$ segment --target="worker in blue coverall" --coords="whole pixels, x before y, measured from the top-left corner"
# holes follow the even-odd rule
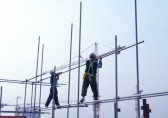
[[[57,87],[57,82],[59,79],[59,75],[62,73],[56,73],[52,71],[49,73],[51,74],[50,81],[51,87],[50,88],[50,92],[47,100],[45,104],[45,107],[48,107],[53,97],[53,86],[54,88],[54,100],[57,107],[59,107],[60,106],[58,98],[58,94],[57,96],[58,93],[56,85]]]
[[[90,57],[90,59],[86,61],[86,67],[85,72],[83,76],[83,82],[82,91],[81,95],[82,97],[80,101],[80,103],[84,103],[83,102],[85,99],[85,97],[87,93],[87,89],[90,84],[93,94],[94,100],[98,100],[98,93],[99,95],[98,91],[96,77],[97,72],[97,68],[101,68],[102,66],[102,59],[99,60],[99,63],[97,58],[95,54],[96,53],[91,53],[89,57]]]

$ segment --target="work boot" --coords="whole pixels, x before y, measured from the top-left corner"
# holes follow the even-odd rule
[[[61,107],[60,104],[55,105],[58,107],[56,108],[60,108]]]
[[[94,97],[94,100],[98,100],[98,97]]]
[[[96,100],[99,100],[98,97],[94,97],[95,102],[97,103],[98,101]]]
[[[48,105],[45,104],[45,108],[48,108]]]
[[[96,101],[99,100],[97,96],[96,98],[95,96],[94,101],[96,104],[100,102],[101,101]]]
[[[80,103],[83,103],[85,99],[85,97],[82,97],[80,101]]]

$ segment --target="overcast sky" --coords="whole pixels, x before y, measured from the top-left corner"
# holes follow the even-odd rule
[[[51,69],[55,66],[60,66],[69,60],[70,31],[71,23],[74,25],[73,34],[73,46],[72,55],[75,56],[78,54],[79,27],[79,12],[80,0],[27,0],[1,0],[0,3],[0,79],[7,79],[24,80],[35,76],[36,68],[37,48],[39,35],[41,40],[40,45],[40,53],[39,66],[41,62],[41,52],[42,44],[45,44],[44,55],[44,65],[43,70],[46,71]],[[145,42],[139,45],[139,61],[140,83],[140,89],[143,90],[143,94],[167,91],[168,75],[168,52],[167,41],[168,33],[168,13],[168,0],[137,0],[138,12],[138,40]],[[101,54],[114,49],[114,43],[115,35],[118,35],[118,43],[121,46],[127,46],[135,44],[135,31],[134,8],[134,0],[106,0],[102,1],[98,0],[94,1],[88,0],[82,0],[82,35],[81,50],[85,49],[95,42],[99,42],[98,49],[99,54]],[[119,96],[128,96],[133,95],[136,91],[136,51],[134,46],[133,48],[123,51],[118,57],[118,84]],[[114,55],[113,55],[103,59],[103,66],[100,70],[100,99],[109,99],[115,97],[115,62]],[[3,86],[3,103],[12,104],[16,104],[16,97],[20,95],[19,103],[22,104],[24,99],[24,85],[16,84],[0,83],[0,86]],[[164,97],[150,98],[146,100],[150,105],[152,112],[150,114],[151,118],[168,118],[167,106],[168,108],[167,96]],[[135,100],[131,101],[119,102],[119,107],[121,110],[118,117],[125,118],[135,118]],[[100,111],[100,118],[112,118],[114,115],[114,107],[112,102],[108,104],[101,104]],[[71,91],[70,100],[77,100],[77,70],[73,70],[71,78]],[[80,108],[80,118],[93,117],[93,109],[91,105],[87,108]],[[59,101],[66,101],[67,97],[68,85],[58,87]],[[49,87],[42,87],[42,102],[45,102],[49,93]],[[65,118],[67,112],[66,108],[61,110],[56,110],[56,116],[60,118]],[[59,83],[63,83],[68,84],[68,72],[60,76]],[[94,46],[82,54],[83,57],[88,57],[89,54],[94,51]],[[92,93],[89,86],[86,101],[92,101]],[[76,108],[72,108],[70,111],[70,118],[76,118]],[[31,86],[28,86],[28,91],[27,102],[30,103],[31,93]],[[82,75],[84,71],[84,67],[81,67],[81,73],[80,90],[81,92],[82,80]],[[51,117],[51,115],[43,115],[42,118]],[[37,93],[37,101],[38,99],[39,87]],[[9,109],[9,107],[5,107],[4,109]],[[73,61],[77,61],[76,57]],[[44,107],[44,103],[40,106]],[[49,83],[49,80],[44,81]]]

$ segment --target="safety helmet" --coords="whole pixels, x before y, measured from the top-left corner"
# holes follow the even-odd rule
[[[89,57],[92,58],[90,59],[96,58],[96,54],[95,53],[91,53]]]
[[[54,70],[50,70],[50,74],[53,74],[54,72]]]

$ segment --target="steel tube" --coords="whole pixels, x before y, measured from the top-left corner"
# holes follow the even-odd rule
[[[81,27],[82,13],[82,2],[80,2],[80,13],[79,26],[79,47],[78,60],[78,90],[77,99],[79,104],[79,95],[80,91],[79,93],[80,85],[80,59],[81,55],[80,57],[81,51]],[[79,118],[79,105],[78,103],[77,110],[77,118]]]
[[[117,36],[115,36],[115,91],[116,89],[115,94],[115,118],[118,118],[118,63],[117,56],[118,52],[117,47]]]
[[[32,109],[33,99],[33,90],[34,92],[33,87],[34,89],[33,85],[34,83],[32,81],[32,85],[31,98],[31,107]],[[32,113],[30,113],[30,118],[32,118]]]
[[[44,43],[42,46],[42,53],[41,66],[41,76],[40,80],[42,80],[42,76],[43,68],[43,62],[44,48]],[[42,81],[40,81],[40,87],[39,100],[39,108],[41,108],[41,95],[42,85]],[[40,116],[41,110],[39,110],[39,118],[41,118],[41,114]]]
[[[71,77],[71,65],[72,51],[72,38],[73,28],[73,24],[71,24],[71,33],[70,46],[70,52],[69,65],[69,71],[70,69],[69,74],[68,88],[68,103],[69,105],[70,97],[70,91]],[[69,118],[69,106],[67,109],[67,118]]]
[[[25,89],[24,102],[24,112],[25,110],[26,99],[27,93],[27,81],[26,79]]]
[[[56,76],[55,78],[56,74],[55,76],[56,70],[56,66],[54,66],[54,77],[52,81],[53,81],[53,83],[52,87],[53,91],[52,90],[53,94],[52,107],[52,118],[56,117],[55,116],[55,102],[54,99],[55,101],[54,97],[55,93],[54,95],[55,91],[56,84],[55,86]]]
[[[102,55],[104,56],[100,55],[96,58],[100,59],[98,58],[104,58],[113,54],[115,54],[115,50],[113,51],[111,51],[106,54],[108,55],[104,55],[104,54]],[[136,46],[136,44],[131,45],[126,47],[122,46],[125,48],[119,49],[117,50],[119,51],[123,51],[132,47]],[[51,70],[44,72],[43,75],[48,74],[50,71]],[[140,42],[137,43],[140,44],[144,43],[144,41],[140,41]],[[75,69],[78,68],[78,65],[77,67],[70,69],[73,70]],[[69,70],[65,71],[61,74],[68,72]],[[33,79],[36,77],[32,77],[34,78],[28,79],[29,80]],[[86,64],[83,64],[79,66],[83,66]],[[41,75],[36,76],[38,77]],[[26,81],[21,81],[24,82]],[[58,68],[59,68],[59,67],[58,66]],[[57,71],[58,71],[58,70],[57,69]],[[46,79],[47,79],[47,78],[46,77]]]
[[[40,37],[39,35],[38,45],[37,58],[36,71],[36,75],[35,84],[34,97],[34,110],[36,107],[36,96],[37,84],[36,85],[37,81],[38,69],[39,56],[40,44]],[[34,114],[33,113],[33,118],[34,118]]]
[[[2,103],[2,87],[1,85],[0,92],[1,90],[0,95],[0,115],[1,117],[1,113]]]
[[[136,64],[137,78],[137,94],[139,94],[139,63],[138,50],[138,31],[137,18],[137,0],[135,0],[135,28],[136,42]],[[137,100],[137,104],[138,114],[138,118],[140,118],[140,101],[138,97]]]

